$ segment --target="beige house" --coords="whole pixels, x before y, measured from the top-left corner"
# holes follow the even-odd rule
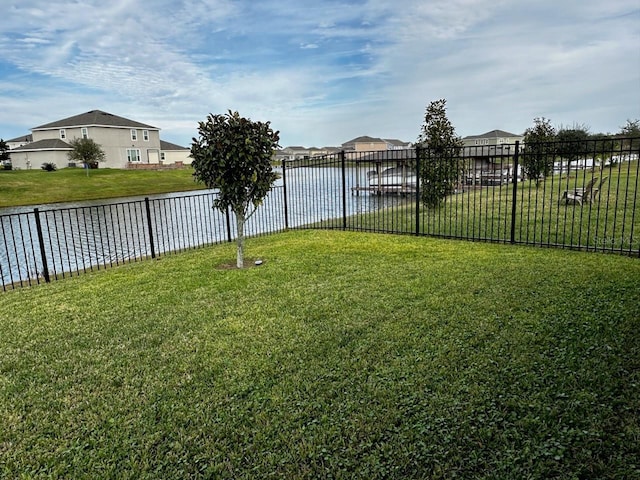
[[[290,161],[307,159],[330,154],[339,152],[341,150],[335,147],[312,147],[308,148],[301,146],[289,146],[275,152],[275,160],[280,161],[285,160]]]
[[[160,162],[164,165],[190,165],[192,161],[192,157],[190,155],[190,149],[162,140],[160,140],[161,152],[161,157]]]
[[[32,141],[10,150],[11,163],[18,169],[39,168],[42,163],[55,163],[58,168],[78,166],[68,160],[67,153],[72,150],[69,142],[78,138],[90,138],[100,145],[105,153],[105,160],[99,164],[99,168],[134,168],[138,166],[159,166],[167,163],[174,159],[186,157],[177,154],[173,144],[170,151],[165,152],[165,157],[169,156],[169,160],[162,161],[163,153],[158,128],[98,110],[88,112],[32,128]]]
[[[342,148],[347,152],[364,152],[407,149],[411,146],[409,142],[405,142],[395,139],[385,139],[366,136],[360,136],[342,144]]]
[[[289,146],[282,149],[276,151],[275,156],[276,160],[282,161],[283,160],[289,161],[305,159],[310,157],[310,150],[302,146]]]
[[[464,147],[502,146],[501,145],[513,144],[517,141],[522,142],[525,136],[511,133],[501,130],[493,130],[480,135],[475,135],[464,137],[463,140]]]
[[[510,164],[515,151],[515,142],[519,140],[521,147],[525,136],[499,130],[493,130],[484,134],[468,136],[463,138],[463,157],[472,159],[472,167],[468,174],[466,184],[473,184],[479,183],[487,185],[504,183],[510,180],[513,174]],[[522,173],[519,167],[518,176]]]
[[[378,151],[387,150],[388,148],[388,143],[384,140],[380,138],[375,138],[367,136],[362,136],[353,139],[349,141],[342,144],[343,149],[348,152]]]

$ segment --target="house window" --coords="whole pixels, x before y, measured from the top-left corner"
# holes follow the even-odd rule
[[[161,160],[164,161],[165,159],[165,152],[161,152]]]
[[[141,161],[140,150],[138,149],[127,149],[127,158],[129,162],[139,162]]]
[[[145,141],[149,141],[149,134],[148,130],[144,130],[142,131],[143,135],[143,140]]]
[[[131,129],[131,139],[132,141],[136,141],[137,139],[137,130],[135,129]]]
[[[61,140],[62,138],[62,140],[66,139],[66,133],[65,129],[60,129],[59,133],[60,137]]]
[[[89,137],[88,134],[88,128],[84,127],[82,128],[81,129],[81,135],[83,139],[87,139]]]

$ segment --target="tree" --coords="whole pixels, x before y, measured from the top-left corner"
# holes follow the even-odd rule
[[[436,207],[443,200],[454,191],[462,171],[462,162],[460,155],[463,144],[462,139],[455,134],[455,129],[447,117],[446,112],[446,99],[439,99],[430,103],[426,108],[424,124],[418,139],[421,164],[420,170],[421,198],[424,205],[428,207]]]
[[[555,152],[554,143],[556,132],[549,119],[542,117],[540,118],[534,118],[534,125],[525,130],[524,141],[524,153],[522,159],[522,167],[524,172],[530,180],[535,180],[538,189],[541,177],[548,176],[552,172]]]
[[[571,128],[564,127],[560,127],[556,135],[557,147],[557,154],[568,161],[568,165],[567,169],[570,170],[571,163],[588,154],[588,150],[587,141],[589,137],[589,128],[583,125],[574,124]]]
[[[622,126],[619,135],[621,137],[623,137],[623,144],[633,150],[640,148],[640,119],[636,119],[634,120],[628,119],[626,124]]]
[[[83,163],[88,175],[88,170],[92,164],[104,160],[105,154],[100,145],[96,143],[93,139],[87,138],[75,138],[70,143],[73,150],[68,153],[68,160]]]
[[[191,149],[192,163],[195,178],[210,188],[218,189],[218,194],[213,206],[223,212],[230,208],[236,216],[237,232],[237,268],[244,268],[244,223],[256,210],[266,196],[277,177],[270,166],[274,150],[278,148],[279,132],[271,129],[270,122],[255,122],[229,110],[228,114],[210,114],[205,122],[199,122],[199,138],[193,138]]]
[[[10,160],[9,147],[6,142],[2,139],[0,137],[0,164]]]

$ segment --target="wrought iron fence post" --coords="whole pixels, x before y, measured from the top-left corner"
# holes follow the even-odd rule
[[[145,205],[147,220],[148,230],[149,242],[151,253],[151,258],[154,259],[156,258],[153,231],[151,219],[150,201],[148,197],[145,197]]]
[[[346,173],[345,156],[345,152],[343,149],[340,153],[341,160],[342,180],[342,192],[343,214],[343,230],[347,229],[347,203],[346,196]]]
[[[35,207],[34,212],[36,222],[36,226],[38,238],[43,269],[42,273],[46,283],[50,283],[50,277],[47,263],[45,247],[44,246],[44,238],[42,230],[41,222],[40,218],[39,209]]]
[[[510,239],[510,243],[514,245],[515,241],[516,215],[517,205],[518,177],[519,161],[519,141],[515,141],[515,152],[513,160],[513,189],[511,226]]]
[[[415,148],[416,162],[416,208],[415,234],[418,235],[420,234],[420,192],[421,164],[420,160],[421,156],[421,149],[417,144]]]
[[[288,218],[288,210],[287,195],[286,172],[286,161],[284,158],[282,161],[282,173],[283,185],[284,211],[284,215],[285,229],[289,229]]]

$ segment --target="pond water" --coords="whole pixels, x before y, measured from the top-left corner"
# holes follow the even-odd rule
[[[205,190],[196,192],[182,192],[135,197],[4,208],[0,209],[0,274],[4,285],[40,277],[44,274],[43,250],[49,275],[61,275],[135,260],[140,258],[236,239],[235,217],[213,208],[216,190]],[[245,224],[245,236],[254,236],[309,224],[382,209],[406,201],[404,197],[355,193],[352,188],[366,185],[366,173],[365,169],[347,168],[343,179],[342,168],[325,167],[319,168],[306,167],[286,170],[286,189],[282,177],[277,180],[272,190],[254,215]],[[37,221],[41,224],[42,244],[38,237]]]

